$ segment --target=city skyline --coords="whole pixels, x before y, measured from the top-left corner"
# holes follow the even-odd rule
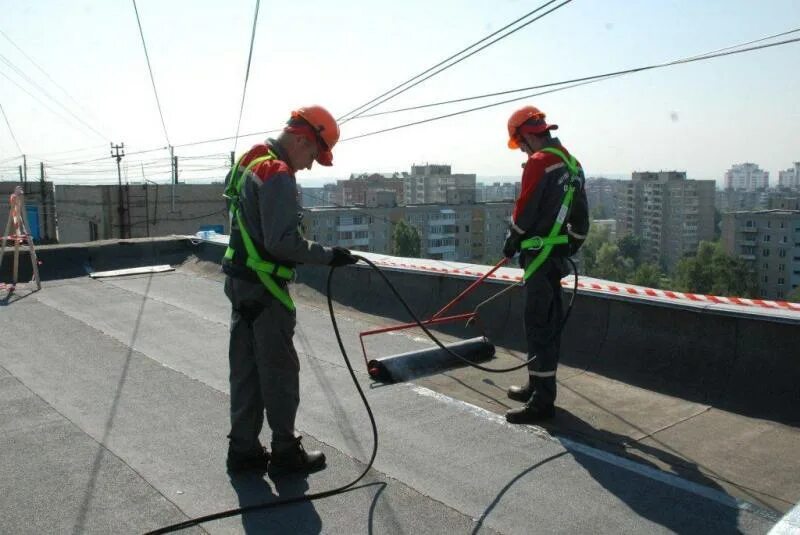
[[[0,97],[15,140],[4,123],[0,128],[0,166],[3,178],[13,178],[19,153],[28,154],[30,169],[43,158],[49,179],[68,181],[115,172],[107,143],[125,142],[128,153],[122,164],[131,180],[144,175],[159,182],[169,178],[167,149],[137,153],[173,144],[189,178],[203,174],[200,155],[219,168],[205,178],[222,177],[233,140],[183,147],[179,145],[235,135],[253,18],[253,3],[173,2],[138,1],[138,9],[164,119],[162,126],[132,5],[87,3],[78,8],[49,1],[19,6],[0,0],[4,15],[0,52],[8,62],[0,68],[5,80]],[[342,142],[335,148],[335,168],[299,173],[299,183],[309,185],[345,178],[354,172],[408,169],[413,163],[449,161],[456,172],[475,173],[480,177],[517,177],[524,155],[505,148],[505,122],[511,111],[525,103],[539,105],[560,128],[559,137],[583,162],[588,176],[629,176],[635,170],[682,169],[692,178],[721,181],[730,164],[754,161],[770,172],[771,181],[798,159],[796,126],[800,113],[793,104],[800,73],[787,67],[797,61],[797,43],[743,54],[630,75],[365,138],[348,138],[481,105],[484,100],[349,121],[342,125]],[[431,4],[413,0],[403,5],[362,5],[356,2],[283,6],[280,18],[264,8],[259,16],[237,152],[267,136],[248,134],[280,127],[293,107],[319,101],[339,116],[541,5],[533,2],[439,2]],[[800,20],[800,4],[786,0],[757,5],[742,1],[662,4],[613,1],[601,3],[574,1],[373,111],[381,111],[559,81],[684,58],[791,30]],[[9,67],[13,65],[100,133],[95,135]],[[315,39],[297,39],[298,33],[316,36],[324,45],[324,55]],[[59,170],[58,165],[75,161],[87,164]],[[27,60],[32,57],[57,86]],[[287,20],[302,21],[302,27],[282,22]],[[60,115],[43,108],[42,101]]]

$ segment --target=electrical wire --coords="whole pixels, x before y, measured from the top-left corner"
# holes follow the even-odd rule
[[[430,72],[445,64],[451,60],[480,44],[494,36],[543,9],[557,0],[551,0],[533,10],[496,31],[481,39],[442,61],[380,95],[337,118],[337,122],[341,125],[363,113],[411,88],[412,86],[398,93],[351,117],[355,112],[364,108]],[[447,66],[414,84],[416,85],[439,73],[449,68],[470,56],[478,52],[533,22],[534,21],[530,21],[503,36],[466,56]]]
[[[32,93],[18,82],[3,72],[0,72],[0,74],[15,85],[21,90],[54,115],[58,117],[68,125],[74,128],[76,127],[73,122],[54,110],[48,105],[44,103],[41,99]],[[82,126],[84,126],[95,135],[100,135],[100,134],[81,122]],[[101,137],[106,138],[101,135]]]
[[[24,153],[23,152],[15,135],[9,121],[7,116],[0,102],[0,110],[4,118],[11,136],[20,154]]]
[[[333,297],[332,288],[333,274],[337,268],[332,267],[329,272],[327,280],[327,302],[332,325],[336,340],[353,383],[362,401],[368,416],[372,430],[373,446],[370,457],[361,473],[353,480],[346,484],[331,490],[305,495],[281,499],[276,501],[237,508],[193,519],[161,528],[147,533],[146,535],[158,535],[172,532],[201,524],[209,521],[238,515],[259,510],[269,509],[296,503],[308,502],[321,499],[340,494],[352,488],[363,479],[372,467],[378,450],[378,435],[377,426],[373,412],[355,373],[343,343],[333,307]],[[360,257],[356,257],[363,260],[370,262]]]
[[[59,89],[79,108],[88,115],[93,115],[84,107],[74,98],[70,94],[66,89],[62,86],[43,68],[19,46],[0,28],[0,33],[30,62],[51,82]]]
[[[256,0],[255,12],[254,17],[249,51],[245,77],[243,86],[241,102],[234,143],[233,150],[235,152],[238,141],[239,134],[246,94],[246,91],[248,82],[255,37],[256,33],[260,0]]]
[[[148,53],[137,6],[136,0],[132,0],[143,47],[146,59],[151,81],[163,129],[167,143],[167,145],[171,145],[168,135],[159,99]]]
[[[34,87],[45,96],[97,135],[105,140],[109,138],[82,119],[66,106],[61,101],[57,99],[35,81],[30,78],[26,73],[11,62],[11,61],[1,54],[0,55],[0,60],[8,66],[21,78]]]
[[[629,71],[614,72],[537,85],[521,88],[454,99],[432,103],[389,110],[367,114],[360,114],[352,119],[362,119],[379,116],[440,106],[450,104],[510,94],[519,92],[556,86],[577,82],[592,80],[596,80],[628,73]],[[800,32],[800,27],[792,30],[786,31],[735,45],[733,45],[701,54],[662,64],[664,66],[691,59],[696,59],[703,58],[709,55],[761,42],[794,33]]]
[[[566,83],[571,81],[584,80],[579,83],[550,90],[546,92],[527,95],[455,112],[395,126],[345,138],[339,142],[349,141],[414,126],[490,108],[526,99],[543,94],[556,92],[591,83],[597,82],[619,76],[667,67],[701,61],[774,47],[799,42],[800,38],[795,38],[767,44],[712,54],[708,54],[657,64],[624,70],[567,81],[561,83]]]

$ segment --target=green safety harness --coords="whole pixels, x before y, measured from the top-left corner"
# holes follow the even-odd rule
[[[270,149],[267,156],[256,158],[237,176],[236,172],[245,156],[242,156],[232,169],[230,180],[223,195],[229,200],[229,210],[231,221],[231,228],[235,218],[247,255],[245,265],[256,273],[259,279],[273,296],[291,311],[296,310],[292,299],[286,290],[276,283],[273,277],[277,277],[285,280],[292,280],[295,276],[295,269],[264,260],[259,253],[245,226],[239,207],[239,197],[247,175],[253,167],[262,162],[277,159],[275,153]],[[223,258],[232,262],[236,251],[230,243]],[[235,231],[232,227],[231,240]]]
[[[549,146],[540,150],[555,155],[562,159],[567,167],[570,175],[569,185],[563,198],[561,206],[552,228],[546,237],[534,236],[521,242],[520,249],[525,250],[540,251],[527,267],[524,273],[523,280],[527,281],[549,257],[554,246],[568,244],[570,237],[566,234],[561,234],[561,228],[568,214],[574,197],[576,180],[580,170],[577,160],[571,155],[567,156],[563,151]]]

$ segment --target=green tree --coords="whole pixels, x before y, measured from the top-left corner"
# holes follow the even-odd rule
[[[679,261],[675,271],[675,284],[677,289],[688,292],[721,295],[755,297],[758,291],[755,275],[742,260],[737,259],[726,254],[720,242],[704,242],[699,243],[696,255],[684,258]]]
[[[392,239],[392,254],[398,256],[410,258],[420,258],[421,241],[420,236],[417,230],[414,226],[407,224],[404,220],[400,220],[394,228]]]
[[[617,242],[621,255],[632,260],[634,266],[638,267],[640,262],[641,244],[640,239],[632,234],[628,234],[617,241]]]
[[[795,302],[800,303],[800,286],[799,286],[793,290],[787,297],[787,300],[791,302]]]
[[[664,280],[665,278],[658,265],[651,263],[644,263],[639,266],[627,282],[637,285],[653,288],[662,288],[669,285],[668,280]]]
[[[607,242],[601,245],[596,256],[596,263],[593,275],[600,278],[621,282],[625,282],[633,268],[633,263],[631,259],[622,256],[618,245]]]
[[[586,240],[580,250],[582,269],[587,275],[594,275],[597,263],[597,254],[603,244],[610,242],[610,230],[606,227],[596,225],[592,225]]]
[[[605,205],[600,204],[593,207],[591,211],[591,219],[594,220],[598,219],[602,220],[604,219],[608,219],[609,215],[609,211]]]

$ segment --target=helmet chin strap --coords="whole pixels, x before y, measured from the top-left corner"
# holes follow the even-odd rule
[[[535,151],[528,141],[526,137],[522,136],[520,136],[520,145],[524,146],[526,149],[530,151],[530,153],[534,153]]]

